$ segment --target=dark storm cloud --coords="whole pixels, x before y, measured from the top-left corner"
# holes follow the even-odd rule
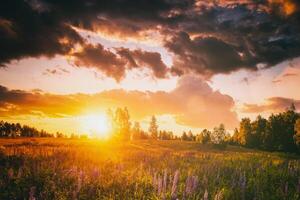
[[[144,66],[148,68],[153,71],[154,76],[158,78],[165,78],[168,71],[167,67],[162,60],[161,56],[159,53],[155,52],[151,52],[140,50],[141,49],[135,50],[130,50],[125,48],[122,48],[118,49],[118,54],[122,57],[126,59],[129,68],[136,68],[140,66]]]
[[[188,34],[182,32],[176,36],[166,43],[166,47],[171,51],[174,52],[175,57],[174,62],[173,71],[183,73],[188,72],[189,69],[200,74],[205,74],[226,73],[240,68],[243,63],[243,61],[237,50],[235,46],[224,42],[222,40],[212,37],[204,37],[206,38],[198,37],[192,40],[191,40]]]
[[[238,1],[182,0],[100,0],[5,0],[0,6],[0,64],[4,65],[15,59],[20,59],[28,57],[53,56],[57,54],[68,55],[77,43],[88,48],[86,42],[73,27],[124,37],[145,37],[146,31],[158,31],[164,42],[165,47],[174,54],[174,65],[171,70],[178,75],[192,72],[208,76],[220,73],[228,73],[243,68],[253,70],[258,70],[258,63],[266,67],[270,67],[285,60],[300,56],[300,25],[299,2],[295,0],[242,0]],[[160,60],[160,55],[132,51],[125,64],[131,63],[131,68],[144,65],[152,69],[156,77],[165,77],[165,66]],[[95,54],[100,53],[101,63],[106,60],[102,56],[108,56],[107,60],[114,62],[105,68],[101,65],[106,75],[114,76],[120,79],[124,76],[125,70],[129,67],[124,67],[124,58],[114,52],[99,49]],[[87,63],[89,68],[93,63],[85,61],[80,63]],[[93,55],[94,62],[97,56]]]
[[[105,74],[110,77],[114,77],[117,81],[119,81],[124,77],[125,73],[125,66],[126,62],[122,59],[120,58],[114,53],[104,48],[102,45],[99,44],[95,46],[91,45],[87,45],[79,52],[73,53],[73,55],[72,55],[75,59],[75,65],[79,66],[94,67],[101,71]]]
[[[298,4],[294,4],[294,12],[284,16],[279,12],[275,12],[276,9],[270,10],[263,9],[266,4],[257,4],[253,1],[250,8],[249,4],[235,4],[222,7],[220,3],[213,6],[202,5],[197,13],[190,12],[178,26],[180,31],[165,40],[165,46],[174,54],[175,60],[175,64],[172,70],[180,74],[186,71],[191,71],[210,76],[217,73],[228,73],[243,68],[254,70],[258,70],[258,63],[265,67],[270,67],[283,61],[289,59],[294,58],[300,55],[300,26]]]
[[[33,9],[29,4],[24,1],[18,0],[8,0],[10,1],[1,2],[0,9],[0,47],[1,51],[0,56],[0,64],[3,65],[14,59],[19,59],[27,57],[52,56],[56,54],[65,54],[69,52],[75,42],[82,42],[81,37],[63,21],[58,20],[55,16],[53,16],[48,13],[41,13]]]
[[[145,67],[150,69],[153,73],[156,78],[165,78],[167,73],[167,66],[163,62],[159,53],[140,50],[132,50],[124,48],[115,49],[115,53],[114,51],[109,49],[105,49],[101,44],[94,45],[88,44],[90,45],[85,45],[81,51],[73,53],[72,55],[74,59],[74,64],[78,66],[82,66],[95,68],[103,72],[106,76],[111,77],[118,81],[124,78],[126,71],[133,68],[138,68]]]

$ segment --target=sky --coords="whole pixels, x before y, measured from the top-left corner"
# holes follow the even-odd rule
[[[229,131],[237,127],[240,119],[247,116],[254,120],[257,115],[267,117],[272,113],[281,112],[294,103],[299,112],[300,106],[300,3],[295,0],[200,0],[62,0],[6,0],[0,6],[0,120],[32,125],[40,129],[70,133],[81,133],[86,131],[86,118],[105,114],[108,108],[127,107],[132,121],[139,121],[146,131],[152,115],[157,117],[160,128],[180,133],[184,130],[200,131],[205,128],[211,129],[223,122]]]

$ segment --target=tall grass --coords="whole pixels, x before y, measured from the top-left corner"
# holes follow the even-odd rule
[[[0,200],[16,199],[93,199],[201,199],[206,200],[211,199],[218,200],[223,199],[238,200],[251,199],[265,199],[269,200],[282,199],[292,200],[300,199],[300,162],[297,157],[290,157],[283,155],[254,151],[231,149],[224,151],[218,151],[206,146],[202,146],[195,143],[182,142],[154,141],[133,142],[122,144],[115,142],[99,142],[87,140],[48,140],[21,140],[17,142],[2,142],[0,149]]]

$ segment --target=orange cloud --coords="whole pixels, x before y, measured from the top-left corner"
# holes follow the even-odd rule
[[[299,108],[300,106],[300,100],[290,99],[292,98],[275,97],[271,97],[273,98],[268,98],[265,103],[259,105],[255,104],[244,104],[244,108],[242,110],[243,112],[248,113],[258,113],[267,112],[272,113],[277,112],[281,112],[285,110],[290,107],[293,102],[296,108]]]
[[[287,16],[293,14],[295,11],[296,13],[297,7],[296,3],[292,0],[268,0],[269,4],[272,6],[279,6],[279,8],[282,14],[286,15]]]
[[[85,94],[59,95],[37,92],[30,92],[18,90],[9,90],[4,87],[0,87],[0,102],[1,106],[0,115],[8,117],[23,115],[38,115],[50,117],[58,117],[75,116],[92,113],[105,111],[107,108],[127,106],[133,119],[139,120],[152,115],[157,115],[168,114],[174,116],[178,124],[194,127],[204,128],[211,128],[218,124],[223,123],[229,128],[235,127],[238,122],[236,113],[233,111],[234,101],[230,96],[221,94],[219,91],[213,91],[208,84],[201,79],[191,76],[183,76],[179,81],[177,87],[172,91],[168,92],[160,91],[156,92],[126,91],[121,89],[117,90],[110,90],[90,95]]]

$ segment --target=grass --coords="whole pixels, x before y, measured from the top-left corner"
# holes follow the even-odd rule
[[[292,200],[300,199],[300,162],[298,156],[250,150],[243,148],[230,146],[224,151],[217,150],[208,145],[201,145],[194,142],[170,141],[137,141],[124,143],[99,141],[87,139],[83,140],[35,138],[31,139],[0,139],[0,199],[6,200],[15,199],[118,199],[222,199],[238,200],[249,199],[265,199],[269,200],[282,199]]]

